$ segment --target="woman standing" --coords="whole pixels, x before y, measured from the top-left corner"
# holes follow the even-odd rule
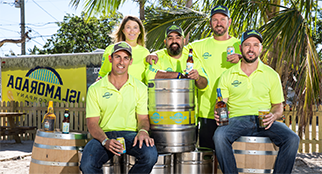
[[[134,16],[125,16],[122,21],[118,29],[113,36],[115,43],[122,41],[127,42],[132,48],[132,53],[133,63],[129,67],[129,74],[134,77],[143,82],[145,82],[145,74],[144,74],[146,62],[145,61],[146,56],[149,55],[149,51],[145,47],[145,34],[144,27],[140,19]],[[101,68],[97,80],[101,79],[103,77],[111,71],[111,64],[108,59],[108,57],[111,53],[114,46],[114,44],[107,46],[103,55]]]

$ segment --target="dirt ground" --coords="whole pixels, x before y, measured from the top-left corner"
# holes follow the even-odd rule
[[[31,155],[33,143],[33,141],[23,141],[22,144],[18,144],[13,141],[0,141],[0,174],[29,174],[29,167],[31,159]],[[296,159],[293,169],[292,174],[301,174],[305,173],[316,174],[322,174],[322,153],[298,153]]]

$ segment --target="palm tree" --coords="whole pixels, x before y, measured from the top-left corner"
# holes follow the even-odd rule
[[[164,30],[171,22],[180,25],[186,33],[190,30],[191,34],[190,41],[211,36],[211,29],[209,25],[209,17],[210,9],[217,4],[221,4],[227,6],[231,11],[232,24],[229,31],[232,36],[239,37],[244,30],[251,29],[256,29],[263,33],[264,40],[263,45],[265,50],[261,57],[264,62],[268,64],[280,74],[286,97],[288,87],[292,87],[296,94],[293,101],[293,105],[296,106],[297,114],[300,118],[300,126],[299,133],[300,137],[306,124],[312,116],[313,112],[313,106],[319,105],[319,99],[322,99],[322,67],[312,38],[313,34],[313,29],[316,21],[312,19],[312,13],[317,14],[317,5],[318,1],[308,0],[287,1],[273,0],[240,0],[232,1],[226,0],[222,1],[218,0],[213,1],[205,0],[201,2],[203,9],[198,11],[188,8],[174,9],[152,12],[146,15],[146,21],[145,26],[148,31],[148,46],[150,50],[155,50],[164,47],[162,42],[164,38]],[[192,8],[196,9],[198,6],[196,5]]]

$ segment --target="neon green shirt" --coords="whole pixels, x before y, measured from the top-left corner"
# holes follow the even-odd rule
[[[128,73],[132,75],[134,77],[143,82],[145,82],[145,72],[144,74],[146,64],[147,64],[145,60],[146,56],[150,54],[148,50],[144,47],[140,45],[136,45],[138,46],[132,47],[132,55],[133,61],[131,65],[129,67]],[[109,45],[105,50],[102,59],[101,67],[99,72],[99,76],[102,77],[103,77],[110,72],[112,68],[112,64],[109,62],[108,57],[111,53],[111,51],[114,46],[114,44],[111,45]]]
[[[280,78],[278,73],[268,66],[259,61],[257,69],[248,77],[241,69],[241,64],[240,62],[231,68],[224,72],[220,78],[219,82],[219,86],[221,90],[223,98],[228,98],[228,109],[230,112],[229,118],[240,116],[249,115],[258,115],[258,109],[263,108],[271,108],[271,104],[275,104],[282,103],[284,100],[283,92]]]
[[[105,132],[112,131],[137,131],[138,122],[137,119],[136,114],[144,115],[148,115],[147,106],[147,87],[143,83],[129,75],[129,78],[126,83],[122,86],[120,90],[117,90],[114,85],[110,83],[107,76],[103,77],[102,79],[95,83],[90,86],[88,90],[86,102],[86,118],[95,117],[100,117],[99,121],[99,125],[101,129]]]
[[[198,91],[199,112],[198,116],[202,118],[214,119],[214,108],[216,101],[216,90],[218,83],[218,79],[223,72],[227,69],[234,65],[234,64],[227,61],[227,46],[234,46],[236,53],[240,54],[239,46],[241,41],[233,37],[225,41],[218,41],[213,38],[214,37],[210,37],[205,39],[201,40],[188,44],[188,48],[192,48],[194,53],[193,57],[199,58],[200,61],[208,77],[208,86],[206,90],[202,91]]]
[[[146,70],[146,76],[147,80],[154,79],[158,70],[162,70],[170,72],[178,72],[183,73],[186,68],[186,64],[188,57],[188,49],[184,48],[181,56],[178,60],[172,57],[168,54],[167,49],[162,49],[155,52],[157,55],[159,59],[157,63],[152,65],[147,65]],[[204,71],[199,60],[197,59],[192,59],[194,60],[193,69],[196,69],[200,75],[206,78],[207,78],[207,76]]]

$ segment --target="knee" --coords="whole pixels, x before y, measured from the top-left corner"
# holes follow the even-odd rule
[[[223,140],[225,140],[227,138],[226,131],[220,131],[220,129],[217,129],[214,134],[212,138],[215,144],[218,143],[223,142]]]
[[[288,136],[288,142],[290,145],[298,147],[300,140],[299,136],[295,133],[293,131],[292,134]]]
[[[158,158],[158,153],[155,146],[151,147],[148,147],[147,150],[146,149],[142,155],[142,158],[141,159],[143,163],[149,166],[153,167],[156,162],[157,162]]]

